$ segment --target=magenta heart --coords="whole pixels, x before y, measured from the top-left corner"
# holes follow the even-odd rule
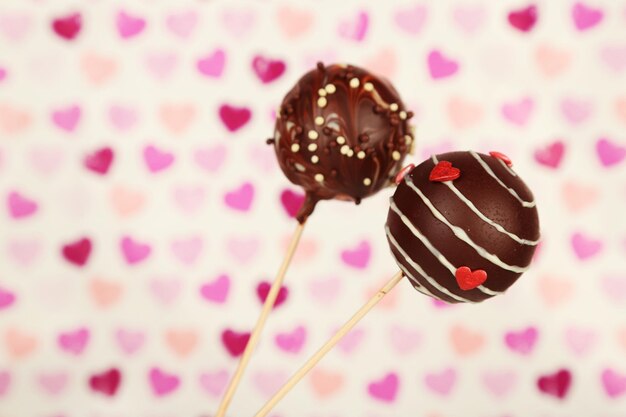
[[[145,19],[129,14],[124,11],[120,11],[117,15],[116,20],[116,24],[119,34],[122,38],[127,39],[135,36],[140,34],[144,29],[146,25]]]
[[[89,379],[89,385],[92,391],[102,394],[109,397],[113,397],[116,393],[121,383],[122,375],[120,371],[116,368],[111,368],[102,372],[91,375]]]
[[[522,9],[510,12],[508,15],[508,20],[511,26],[518,30],[522,32],[529,32],[534,27],[536,23],[538,18],[537,13],[537,7],[533,4]]]
[[[149,375],[149,380],[154,394],[159,397],[165,396],[174,392],[178,388],[180,384],[180,380],[178,376],[174,374],[167,373],[156,367],[155,367],[150,370]]]
[[[106,175],[113,161],[114,157],[114,153],[112,148],[108,147],[104,147],[96,150],[88,154],[84,159],[84,166],[91,171],[101,175]]]
[[[0,82],[4,81],[7,77],[8,71],[7,72],[6,68],[0,67]]]
[[[456,372],[454,369],[448,368],[438,373],[430,373],[426,374],[424,381],[427,387],[434,392],[441,395],[446,396],[450,394],[456,382]]]
[[[211,147],[197,149],[194,154],[194,159],[198,166],[207,172],[212,173],[218,172],[225,162],[227,156],[228,148],[223,145],[218,145]]]
[[[223,331],[221,337],[223,345],[231,356],[236,357],[240,356],[244,351],[248,342],[250,337],[250,333],[246,332],[240,333],[228,329]]]
[[[11,382],[11,375],[6,371],[0,371],[0,397],[4,396],[5,394],[8,390],[10,386]]]
[[[16,298],[15,294],[7,289],[0,287],[0,310],[2,310],[8,308],[12,305],[13,305],[16,299]]]
[[[138,351],[143,345],[145,340],[145,336],[142,332],[138,331],[134,331],[123,329],[118,329],[115,334],[118,344],[124,353],[131,355]]]
[[[89,341],[90,333],[87,328],[80,328],[73,331],[66,332],[60,333],[57,340],[59,345],[61,349],[67,352],[78,356],[83,352]]]
[[[599,159],[601,163],[604,167],[610,167],[614,165],[618,164],[623,161],[626,157],[626,147],[617,144],[613,142],[606,138],[600,138],[596,143],[596,151]]]
[[[566,369],[562,369],[552,374],[540,376],[537,381],[537,387],[541,393],[555,397],[559,399],[563,399],[566,397],[572,382],[572,375],[570,371]]]
[[[133,265],[141,262],[145,260],[149,257],[151,253],[151,249],[150,245],[135,240],[129,236],[124,236],[120,242],[120,247],[123,255],[127,263]]]
[[[84,266],[87,262],[89,258],[92,248],[92,244],[90,239],[85,237],[78,240],[74,242],[67,244],[62,247],[62,254],[65,259],[69,262],[75,265],[80,267]]]
[[[57,18],[52,21],[52,28],[55,33],[60,37],[66,40],[73,40],[79,33],[81,29],[82,22],[82,18],[80,13],[75,13],[63,17]]]
[[[281,192],[280,199],[282,206],[285,210],[290,218],[295,218],[303,204],[305,199],[305,194],[286,189]]]
[[[428,54],[427,61],[430,74],[433,79],[439,79],[448,77],[453,76],[457,72],[459,68],[459,64],[455,61],[444,56],[442,52],[434,50]]]
[[[200,293],[203,298],[208,301],[220,304],[225,302],[227,298],[230,287],[230,279],[227,274],[223,274],[218,276],[214,281],[203,284],[200,288]]]
[[[173,154],[169,152],[163,151],[152,145],[149,145],[144,148],[143,157],[144,155],[144,160],[149,170],[153,173],[159,172],[164,170],[171,166],[175,158]]]
[[[369,25],[369,15],[364,11],[360,11],[350,20],[346,20],[341,22],[338,29],[338,32],[341,37],[354,41],[359,42],[363,41],[367,33]]]
[[[370,260],[371,254],[371,246],[369,242],[364,240],[359,243],[355,248],[351,249],[346,249],[341,252],[341,259],[345,264],[354,268],[361,269],[365,269],[368,265]]]
[[[271,287],[271,283],[265,281],[258,284],[256,290],[257,295],[261,303],[265,303]],[[283,304],[286,300],[289,292],[287,286],[282,286],[279,290],[276,299],[272,308],[276,308]]]
[[[370,396],[379,401],[390,403],[395,401],[399,388],[400,381],[398,375],[395,373],[389,373],[380,379],[369,383],[367,389]]]
[[[529,355],[533,350],[538,338],[538,331],[536,327],[529,327],[520,331],[512,331],[505,333],[504,340],[508,348],[517,353],[524,355]]]
[[[200,384],[204,391],[214,397],[217,397],[221,395],[228,382],[229,376],[228,371],[224,370],[218,370],[220,371],[204,373],[200,375]]]
[[[571,244],[574,251],[579,260],[586,260],[598,254],[602,250],[603,246],[602,241],[592,238],[579,232],[577,232],[572,235],[571,240]]]
[[[550,144],[545,147],[538,149],[534,153],[534,158],[538,163],[547,167],[555,169],[559,167],[565,153],[565,144],[562,140],[558,140]]]
[[[80,120],[81,114],[81,108],[76,105],[64,109],[56,110],[52,112],[52,120],[55,125],[60,128],[68,132],[73,132],[78,124]]]
[[[230,208],[234,210],[245,212],[250,210],[254,197],[254,187],[251,183],[247,182],[236,189],[232,191],[228,192],[224,195],[224,201],[226,205]]]
[[[199,59],[196,64],[198,71],[203,75],[207,77],[215,78],[219,78],[223,73],[226,61],[226,52],[222,49],[217,49],[208,55]]]
[[[219,114],[220,118],[225,126],[230,132],[234,132],[238,130],[244,126],[250,120],[252,115],[251,110],[245,107],[236,107],[226,104],[222,104],[219,109]]]
[[[277,79],[285,72],[286,68],[286,64],[282,61],[264,57],[260,55],[258,55],[253,58],[252,64],[252,68],[257,77],[265,84],[269,83]]]
[[[299,353],[305,342],[307,333],[306,328],[302,326],[299,326],[290,332],[278,333],[274,339],[276,344],[282,351],[295,354]]]
[[[576,28],[580,31],[584,31],[590,29],[599,24],[602,20],[604,15],[602,10],[590,7],[581,2],[574,3],[572,10],[572,17]]]
[[[625,394],[626,394],[626,375],[623,375],[612,369],[608,368],[602,372],[601,378],[603,386],[606,393],[609,397],[613,398],[617,398]]]
[[[38,203],[24,196],[18,192],[14,191],[15,192],[10,192],[7,198],[7,204],[9,212],[12,218],[17,219],[22,219],[30,216],[34,214],[38,209]]]

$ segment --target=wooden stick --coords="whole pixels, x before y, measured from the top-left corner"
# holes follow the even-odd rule
[[[390,291],[400,282],[404,274],[400,271],[393,276],[384,286],[361,307],[328,341],[298,370],[283,386],[257,413],[254,417],[265,417],[284,396],[314,367],[343,337]]]
[[[223,397],[215,417],[224,417],[230,403],[258,341],[263,328],[268,317],[273,307],[284,279],[285,275],[299,242],[304,227],[304,223],[299,223],[293,234],[286,253],[277,275],[272,284],[263,306],[261,313],[254,328],[235,372]]]

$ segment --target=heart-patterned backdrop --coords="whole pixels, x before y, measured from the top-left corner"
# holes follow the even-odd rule
[[[174,417],[212,415],[233,371],[296,224],[292,216],[303,198],[301,190],[287,182],[265,140],[272,135],[274,112],[283,95],[316,61],[357,63],[391,79],[415,115],[417,148],[407,164],[450,149],[498,150],[507,154],[538,200],[543,240],[531,270],[506,294],[479,305],[441,305],[401,283],[277,406],[274,417],[404,416],[424,417],[626,416],[626,3],[622,0],[461,0],[381,2],[331,1],[105,1],[3,0],[0,4],[0,413],[1,417]],[[356,206],[340,202],[322,202],[311,219],[261,341],[229,414],[251,416],[288,377],[396,270],[383,230],[390,188]]]

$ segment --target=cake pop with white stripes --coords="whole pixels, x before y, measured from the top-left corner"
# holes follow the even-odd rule
[[[510,159],[497,151],[488,155],[469,151],[434,155],[398,179],[398,185],[391,200],[386,226],[386,234],[393,256],[404,274],[417,291],[449,303],[468,302],[479,302],[503,292],[510,287],[528,268],[540,238],[538,212],[531,191],[513,169]]]

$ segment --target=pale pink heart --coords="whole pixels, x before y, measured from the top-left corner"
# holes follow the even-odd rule
[[[313,299],[319,303],[325,305],[333,303],[337,298],[341,290],[341,280],[337,277],[330,277],[328,278],[322,278],[311,281],[309,285],[309,292]]]
[[[175,159],[174,154],[168,151],[162,150],[153,145],[149,145],[144,148],[143,153],[143,157],[146,164],[150,172],[155,173],[163,171],[167,169],[174,163]]]
[[[123,236],[120,241],[120,249],[124,258],[128,264],[132,265],[140,263],[146,260],[150,255],[152,251],[151,246],[147,243],[142,242],[133,238],[129,236]]]
[[[87,79],[94,85],[99,86],[106,82],[114,76],[118,66],[117,62],[114,58],[90,52],[81,57],[81,69]]]
[[[276,334],[274,340],[279,349],[287,353],[298,354],[306,342],[307,333],[306,328],[302,326],[298,326],[291,331],[283,332]]]
[[[619,98],[615,103],[615,111],[616,115],[621,122],[625,124],[626,124],[626,98]]]
[[[208,301],[220,304],[224,303],[227,299],[230,287],[230,280],[229,276],[225,274],[221,274],[212,281],[204,283],[200,288],[200,293],[203,298]]]
[[[108,116],[109,114],[109,119],[114,128],[121,131],[126,131],[133,127],[136,123],[138,119],[137,111],[134,108],[117,105],[114,105],[109,108]]]
[[[171,76],[178,65],[178,55],[174,52],[169,52],[151,52],[145,55],[144,62],[146,69],[156,78],[160,80],[165,80]]]
[[[31,16],[25,13],[3,13],[0,17],[0,31],[9,41],[18,42],[24,39],[29,32],[31,28],[32,21]]]
[[[12,218],[17,219],[28,217],[36,213],[38,209],[38,203],[34,200],[27,197],[16,191],[13,191],[8,194],[7,199],[7,204],[9,213]]]
[[[354,15],[341,21],[338,26],[338,32],[339,36],[352,41],[359,42],[363,41],[367,33],[369,25],[369,17],[368,13],[364,11],[360,11]]]
[[[396,308],[399,292],[390,292],[377,304],[377,308],[381,310],[392,310]],[[389,277],[384,274],[380,280],[371,285],[367,286],[364,292],[365,300],[369,300],[371,298],[376,294],[389,278]]]
[[[252,205],[255,193],[255,188],[253,184],[249,182],[246,182],[231,191],[226,192],[224,195],[224,202],[226,206],[233,210],[244,212],[250,211]]]
[[[238,262],[245,265],[250,263],[257,255],[260,248],[260,241],[254,237],[233,237],[226,240],[226,248],[231,257]]]
[[[42,246],[40,240],[30,239],[17,239],[8,241],[8,251],[13,261],[20,265],[20,266],[27,267],[34,263],[39,257],[41,253]]]
[[[232,35],[239,38],[245,37],[247,35],[253,30],[256,23],[256,15],[254,11],[242,8],[238,9],[226,9],[221,15],[222,28]]]
[[[252,381],[257,391],[264,397],[270,398],[274,393],[280,389],[282,385],[286,382],[289,376],[286,372],[279,370],[277,371],[258,371],[252,375]]]
[[[483,383],[489,392],[498,398],[506,397],[515,386],[517,382],[517,375],[512,371],[494,371],[490,372],[484,372],[482,375],[482,379]]]
[[[459,69],[459,63],[455,60],[445,55],[440,51],[436,50],[432,50],[427,57],[427,63],[430,75],[435,80],[449,77],[455,75]]]
[[[597,25],[602,21],[604,14],[601,9],[594,8],[587,5],[581,2],[577,2],[572,9],[572,17],[574,21],[576,28],[580,31],[588,30]]]
[[[411,353],[421,344],[422,337],[419,331],[406,327],[399,326],[392,326],[389,332],[391,345],[396,353],[403,355]]]
[[[145,341],[145,334],[142,332],[121,328],[116,330],[115,334],[115,338],[121,350],[127,355],[131,355],[139,351],[143,345]]]
[[[525,126],[527,123],[532,113],[534,106],[534,102],[531,97],[526,97],[519,100],[505,103],[502,106],[501,111],[504,118],[511,123],[520,126]]]
[[[315,17],[311,11],[305,8],[296,8],[292,5],[284,5],[277,10],[276,18],[277,18],[279,28],[280,28],[287,38],[295,38],[303,35],[308,32],[312,25]]]
[[[154,367],[149,371],[148,378],[152,388],[153,393],[158,397],[162,397],[171,394],[178,389],[180,382],[180,378],[176,375],[172,373],[169,373],[158,368]]]
[[[318,241],[311,238],[302,238],[297,248],[292,261],[295,264],[301,264],[309,262],[315,259],[316,255],[317,256],[319,249]],[[287,234],[282,237],[281,242],[281,250],[286,251],[289,245],[291,239],[291,235]]]
[[[561,195],[566,206],[570,211],[576,213],[583,210],[597,202],[599,195],[599,190],[595,186],[582,184],[580,181],[571,181],[571,180],[564,183],[561,191]]]
[[[409,7],[398,9],[394,14],[394,20],[397,26],[404,31],[412,35],[420,33],[428,15],[428,9],[423,5],[417,4]]]
[[[116,24],[118,31],[119,35],[124,39],[128,39],[136,36],[140,34],[144,29],[146,25],[146,20],[139,16],[136,16],[122,10],[117,13],[116,20]]]
[[[39,384],[44,391],[48,394],[54,396],[61,394],[66,387],[69,379],[68,373],[64,372],[51,372],[49,373],[40,373],[37,378]]]
[[[123,292],[124,287],[121,284],[108,280],[96,278],[90,281],[89,288],[90,292],[96,306],[102,308],[108,308],[113,306],[117,302],[118,302]]]
[[[574,286],[570,279],[550,276],[542,276],[536,282],[539,295],[544,301],[548,307],[557,307],[570,299],[574,291]]]
[[[206,191],[204,187],[200,185],[196,186],[192,185],[184,186],[181,185],[174,188],[172,192],[172,197],[177,206],[183,211],[189,214],[195,213],[202,209],[206,200]]]
[[[32,117],[27,111],[8,105],[0,104],[0,132],[4,132],[8,135],[18,134],[27,129],[32,123]]]
[[[63,148],[57,147],[46,146],[44,147],[39,147],[31,150],[28,156],[30,160],[32,167],[41,174],[45,176],[51,175],[63,165],[65,158],[65,156]]]
[[[166,343],[173,352],[180,357],[187,357],[194,351],[198,343],[199,338],[198,334],[195,330],[177,329],[171,329],[165,332],[165,337]]]
[[[5,371],[0,371],[0,398],[2,398],[8,391],[10,387],[11,383],[11,375],[9,372]]]
[[[38,345],[38,341],[35,336],[18,329],[10,328],[4,333],[4,340],[7,352],[10,358],[25,358],[34,352]]]
[[[531,355],[538,340],[539,334],[537,328],[531,326],[518,331],[509,331],[504,336],[504,341],[507,347],[514,352],[523,355]]]
[[[626,159],[626,146],[622,146],[611,140],[607,138],[600,138],[596,143],[596,151],[599,159],[601,163],[604,167],[610,167],[616,165],[620,163]]]
[[[312,68],[316,66],[317,62],[324,62],[329,63],[338,61],[338,57],[336,52],[330,48],[323,50],[305,54],[302,62],[303,67],[308,68]]]
[[[592,328],[570,327],[565,330],[565,340],[568,347],[572,352],[579,356],[583,356],[589,353],[593,348],[597,339],[597,334]]]
[[[626,44],[621,44],[619,45],[612,45],[604,47],[600,52],[600,55],[605,64],[612,70],[618,73],[620,73],[626,70]]]
[[[460,5],[453,10],[453,17],[458,27],[468,34],[475,34],[484,24],[486,14],[485,10],[482,6],[476,5]]]
[[[218,48],[209,54],[197,60],[196,65],[197,70],[204,76],[213,78],[217,78],[221,77],[224,71],[225,66],[227,57],[226,56],[226,52],[222,49]]]
[[[75,330],[60,333],[58,336],[57,341],[61,349],[69,353],[77,356],[82,354],[88,343],[89,342],[90,334],[89,330],[86,328],[80,328]]]
[[[427,387],[432,391],[443,396],[448,396],[454,388],[456,381],[456,372],[453,368],[448,368],[442,371],[434,373],[427,373],[425,376],[424,381]]]
[[[358,348],[363,340],[365,335],[365,331],[361,328],[353,328],[350,332],[345,335],[337,345],[340,351],[348,355],[353,352]]]
[[[395,51],[390,48],[385,48],[380,50],[372,56],[366,59],[365,66],[374,73],[387,78],[393,78],[395,74],[397,66],[397,59]]]
[[[454,96],[448,102],[447,108],[449,117],[453,125],[454,126],[461,129],[468,128],[480,123],[483,115],[483,107],[478,103],[472,102],[461,97]]]
[[[602,285],[605,292],[608,297],[617,304],[620,305],[626,301],[626,275],[613,274],[602,277]]]
[[[122,217],[128,217],[141,211],[145,205],[146,199],[145,195],[139,191],[123,186],[114,186],[109,193],[111,203],[115,211]]]
[[[612,398],[616,398],[626,394],[626,374],[622,374],[612,369],[605,369],[602,373],[601,377],[604,388],[607,395]]]
[[[560,105],[561,111],[565,118],[569,123],[573,125],[577,125],[583,123],[591,115],[592,111],[592,106],[589,101],[577,100],[570,98],[566,98],[561,101]]]
[[[368,393],[374,399],[384,402],[390,403],[395,401],[399,388],[400,380],[397,374],[392,372],[387,374],[380,379],[370,382],[367,387]]]
[[[366,269],[370,261],[372,251],[371,246],[369,242],[364,240],[358,243],[355,247],[342,250],[340,256],[341,260],[347,265],[354,268],[359,269]]]
[[[6,160],[4,152],[1,148],[0,150],[0,170],[1,172],[4,167],[4,165]]]
[[[575,254],[579,260],[586,260],[595,256],[601,252],[603,248],[603,242],[600,240],[592,237],[581,232],[575,232],[571,237],[571,244]]]
[[[178,297],[182,289],[182,284],[180,280],[176,278],[152,278],[149,283],[150,290],[157,301],[166,306],[171,305]]]
[[[334,394],[340,390],[344,382],[344,378],[342,374],[336,372],[324,370],[318,367],[313,369],[310,375],[310,382],[314,393],[320,398],[326,398]]]
[[[449,336],[452,346],[459,356],[463,357],[478,353],[484,347],[485,341],[485,336],[478,331],[470,329],[462,325],[454,325],[450,330]]]
[[[169,14],[166,18],[166,27],[174,34],[182,38],[189,38],[193,34],[198,22],[198,13],[194,10],[190,10]]]
[[[624,351],[626,351],[626,327],[622,327],[624,328],[619,329],[617,333],[617,336],[618,342],[621,346]]]
[[[205,171],[211,173],[217,173],[223,165],[228,155],[228,148],[224,145],[220,144],[209,147],[200,148],[196,149],[193,156],[197,165]]]
[[[572,59],[572,55],[570,51],[549,45],[539,45],[535,52],[535,60],[541,72],[548,78],[555,78],[563,74],[570,66]]]
[[[218,371],[210,372],[206,372],[201,374],[199,378],[200,385],[206,393],[215,398],[219,397],[225,389],[229,379],[229,374],[227,370],[223,369]]]
[[[193,121],[196,114],[196,109],[194,105],[190,104],[163,104],[159,110],[159,117],[161,121],[170,133],[177,134],[184,133]]]
[[[51,116],[53,123],[58,127],[68,132],[73,132],[78,124],[80,120],[81,116],[81,109],[78,105],[73,105],[66,108],[62,108],[57,110],[53,110]]]
[[[278,166],[275,154],[272,148],[268,146],[259,145],[261,146],[254,146],[250,147],[249,156],[249,162],[263,173],[270,173],[274,171]]]
[[[445,139],[440,142],[432,145],[422,144],[420,154],[422,159],[426,159],[433,155],[435,155],[452,151],[454,148],[454,142],[449,139]]]
[[[170,248],[175,257],[181,262],[187,265],[191,265],[196,262],[202,252],[204,246],[204,242],[201,236],[192,236],[185,239],[177,239],[170,243]]]

